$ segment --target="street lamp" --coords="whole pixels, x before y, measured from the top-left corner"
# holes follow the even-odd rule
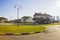
[[[19,27],[19,12],[21,8],[22,10],[22,6],[18,5],[15,5],[15,7],[17,10],[17,27]]]

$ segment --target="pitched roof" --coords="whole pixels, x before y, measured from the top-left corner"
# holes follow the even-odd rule
[[[1,17],[0,18],[0,19],[4,19],[7,20],[7,18]]]
[[[40,16],[48,16],[53,17],[51,15],[44,13],[46,14],[42,14],[41,12],[39,13],[35,13],[34,16],[37,16],[35,15]]]
[[[20,19],[22,19],[26,20],[33,17],[30,16],[24,16]]]
[[[24,18],[29,18],[29,16],[23,16],[25,17],[21,17]]]
[[[31,18],[29,17],[33,18],[30,16],[24,16],[21,18]]]

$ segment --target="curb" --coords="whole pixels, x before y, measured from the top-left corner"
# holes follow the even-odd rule
[[[40,33],[44,32],[44,33],[48,31],[46,28],[43,32],[43,30],[35,32],[29,32],[17,33],[0,33],[0,35],[30,35]]]

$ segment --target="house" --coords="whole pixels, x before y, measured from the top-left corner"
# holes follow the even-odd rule
[[[44,14],[40,12],[41,13],[35,13],[34,15],[34,19],[33,17],[34,22],[39,24],[44,23],[51,23],[52,19],[52,16],[48,14],[44,13]]]
[[[33,18],[30,16],[25,16],[21,18],[21,22],[34,22]]]
[[[4,23],[4,22],[8,21],[8,19],[3,17],[0,17],[0,23]]]

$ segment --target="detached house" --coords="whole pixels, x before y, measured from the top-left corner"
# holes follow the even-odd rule
[[[34,16],[33,21],[34,19],[34,22],[39,24],[44,23],[51,23],[52,19],[52,16],[48,14],[44,13],[46,14],[39,13],[35,13]]]
[[[21,22],[34,22],[33,18],[30,16],[25,16],[21,18]]]
[[[4,22],[8,21],[8,19],[3,17],[0,17],[0,23],[4,23]]]

